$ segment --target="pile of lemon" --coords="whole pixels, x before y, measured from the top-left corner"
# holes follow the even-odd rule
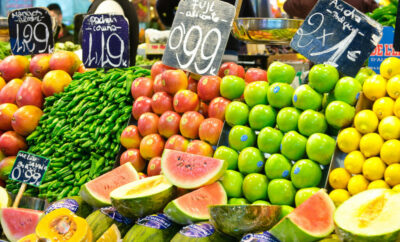
[[[400,83],[400,59],[391,57],[384,60],[380,67],[381,75],[373,75],[367,78],[363,84],[363,92],[364,96],[373,101],[372,110],[363,110],[357,113],[353,122],[353,127],[345,128],[338,134],[337,141],[339,149],[347,154],[344,160],[344,168],[337,168],[332,171],[329,176],[329,183],[334,190],[329,194],[331,198],[337,206],[352,196],[367,189],[382,188],[389,188],[400,192]]]

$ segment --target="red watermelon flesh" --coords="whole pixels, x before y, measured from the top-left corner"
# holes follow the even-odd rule
[[[44,212],[30,209],[18,208],[2,208],[1,211],[1,224],[4,232],[6,236],[11,242],[16,241],[25,236],[30,234],[35,233],[35,229],[43,213]]]
[[[188,153],[179,151],[166,149],[163,154],[161,162],[162,171],[165,176],[171,183],[180,188],[188,189],[192,189],[211,184],[218,180],[224,173],[228,164],[222,160]]]

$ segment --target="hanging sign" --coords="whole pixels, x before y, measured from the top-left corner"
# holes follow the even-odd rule
[[[171,29],[167,45],[162,60],[164,64],[198,74],[203,75],[217,75],[218,70],[221,63],[222,59],[232,26],[233,20],[235,13],[235,6],[228,3],[217,0],[182,0],[179,3]]]
[[[16,158],[15,162],[9,176],[9,179],[17,181],[37,187],[40,185],[44,177],[51,159],[40,156],[23,151],[19,151]]]
[[[354,77],[372,52],[378,44],[382,36],[382,26],[353,7],[341,0],[319,0],[296,33],[291,42],[291,47],[315,63],[325,63],[333,65],[341,72],[347,75]]]
[[[383,26],[383,36],[379,43],[371,54],[368,60],[368,66],[378,74],[380,73],[380,65],[383,61],[384,60],[389,57],[395,57],[400,58],[400,51],[395,51],[393,42],[394,34],[395,31],[393,27],[389,27],[385,26],[384,28]]]
[[[94,14],[92,15],[88,15],[84,18],[82,26],[83,37],[82,40],[82,48],[83,64],[88,68],[109,68],[128,67],[130,63],[129,52],[130,45],[129,40],[129,25],[127,20],[123,15],[107,14]]]
[[[8,18],[11,50],[14,55],[28,55],[53,52],[54,48],[54,41],[53,34],[51,17],[48,11],[44,8],[27,8],[23,9],[18,9],[10,12]]]

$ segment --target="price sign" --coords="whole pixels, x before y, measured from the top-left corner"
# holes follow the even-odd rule
[[[105,14],[92,14],[94,15],[89,15],[84,18],[82,26],[83,36],[82,44],[83,60],[85,67],[91,68],[95,68],[99,67],[104,68],[129,67],[129,25],[127,20],[123,15]]]
[[[382,36],[382,26],[350,5],[340,0],[319,0],[296,33],[291,42],[291,47],[315,63],[327,63],[336,67],[341,72],[350,76],[355,76],[365,61],[378,44]]]
[[[36,187],[40,186],[43,179],[47,170],[50,160],[44,157],[36,155],[23,151],[19,151],[15,162],[11,172],[9,176],[9,179],[22,182]]]
[[[164,64],[181,69],[202,75],[216,75],[218,71],[229,36],[232,26],[233,20],[235,13],[235,6],[228,3],[217,0],[181,0],[178,6],[165,51],[162,60]]]
[[[394,33],[395,31],[393,27],[390,27],[387,26],[383,27],[383,36],[379,43],[371,54],[368,61],[368,66],[378,74],[380,73],[380,65],[383,61],[385,59],[389,57],[395,57],[400,58],[400,51],[395,51],[393,42]]]
[[[27,8],[25,9],[18,9],[10,12],[8,18],[11,50],[14,55],[29,55],[43,53],[51,53],[54,49],[54,42],[51,17],[45,8]]]

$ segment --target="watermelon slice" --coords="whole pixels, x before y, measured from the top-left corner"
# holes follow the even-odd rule
[[[134,181],[139,180],[139,176],[132,164],[129,162],[123,165],[116,168],[87,183],[82,186],[80,191],[80,195],[82,199],[92,206],[97,207],[102,207],[111,205],[110,193],[115,189],[121,186]]]
[[[166,149],[163,154],[161,164],[162,172],[171,183],[180,188],[189,189],[193,189],[214,183],[224,174],[228,164],[222,160],[178,151]]]
[[[274,236],[281,241],[303,241],[301,242],[315,241],[326,237],[334,231],[334,223],[333,218],[335,210],[335,206],[334,204],[328,195],[324,190],[320,190],[313,195],[307,200],[285,217],[269,231]]]
[[[30,234],[35,233],[35,229],[43,213],[43,212],[35,210],[30,209],[18,208],[2,208],[0,214],[1,212],[1,224],[4,232],[8,240],[12,242],[17,241],[25,236]]]
[[[227,204],[227,196],[225,191],[222,185],[218,182],[217,182],[191,192],[180,197],[170,202],[164,209],[164,213],[173,221],[180,224],[188,224],[200,221],[204,221],[209,219],[210,215],[208,207],[212,205],[218,205]]]

